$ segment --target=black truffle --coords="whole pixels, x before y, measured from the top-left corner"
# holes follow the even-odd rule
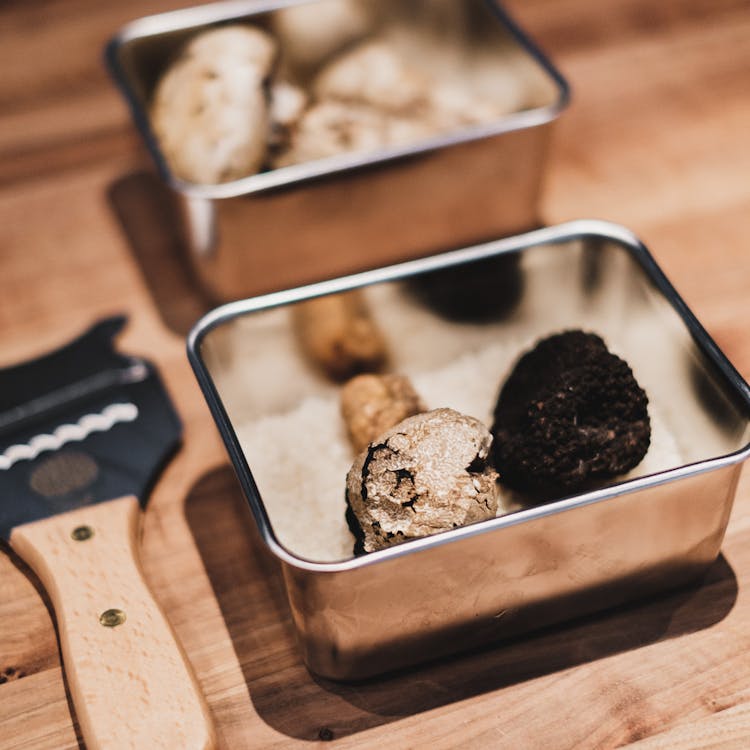
[[[642,460],[650,445],[650,422],[647,408],[648,398],[625,361],[610,353],[600,336],[576,330],[556,334],[539,342],[520,358],[501,390],[495,410],[493,428],[493,457],[502,482],[538,500],[549,500],[590,488],[600,481],[629,471]]]
[[[486,322],[504,319],[514,311],[521,299],[524,287],[524,280],[520,266],[520,256],[516,254],[505,254],[460,265],[423,273],[412,278],[409,286],[415,296],[424,304],[444,319],[457,322]]]

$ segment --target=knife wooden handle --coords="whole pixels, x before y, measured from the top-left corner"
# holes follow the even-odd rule
[[[56,616],[66,676],[87,750],[208,750],[216,746],[213,724],[193,673],[169,623],[147,587],[137,555],[137,539],[140,513],[137,499],[133,496],[95,504],[14,528],[9,544],[35,572],[52,600]]]

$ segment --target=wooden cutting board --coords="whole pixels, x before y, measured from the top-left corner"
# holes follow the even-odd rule
[[[750,480],[743,478],[721,557],[703,586],[484,651],[358,686],[342,686],[313,678],[300,663],[278,571],[254,539],[237,486],[184,356],[182,333],[206,306],[179,262],[177,240],[161,219],[158,190],[139,171],[146,165],[122,104],[102,70],[99,51],[108,35],[127,19],[188,3],[164,0],[105,3],[88,0],[6,2],[0,10],[0,294],[0,365],[36,355],[75,334],[98,316],[126,310],[133,319],[124,346],[156,359],[186,423],[185,445],[163,477],[146,512],[142,553],[146,575],[187,650],[214,715],[223,748],[305,747],[310,741],[331,741],[338,747],[612,748],[639,741],[638,748],[750,747]],[[559,64],[574,86],[574,100],[556,132],[542,212],[545,223],[590,216],[621,221],[644,238],[679,290],[743,375],[750,378],[750,252],[750,88],[750,6],[746,0],[512,0],[510,7]],[[80,745],[66,692],[49,606],[17,560],[0,553],[0,748],[66,750]]]

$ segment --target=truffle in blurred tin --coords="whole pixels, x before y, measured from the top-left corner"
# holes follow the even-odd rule
[[[576,330],[549,336],[520,358],[501,390],[495,411],[493,454],[495,465],[506,485],[540,499],[550,499],[590,488],[594,483],[629,471],[642,460],[650,445],[650,425],[647,396],[636,380],[628,363],[608,351],[604,341],[597,335]]]
[[[334,54],[368,33],[373,28],[373,19],[369,8],[360,0],[326,0],[313,3],[302,3],[275,11],[272,17],[272,28],[280,42],[285,55],[298,73],[307,74]]]
[[[363,290],[355,290],[344,293],[332,294],[299,302],[292,309],[293,324],[298,341],[308,357],[333,380],[343,381],[359,373],[376,371],[382,368],[387,360],[387,352],[384,338],[371,314]]]
[[[152,124],[171,169],[181,179],[193,182],[210,184],[230,181],[256,173],[261,167],[266,156],[269,119],[266,85],[276,58],[276,44],[268,34],[252,26],[232,25],[203,32],[189,41],[158,82],[151,107]]]
[[[481,422],[450,409],[442,408],[407,418],[377,438],[355,461],[347,476],[347,519],[356,539],[354,554],[374,551],[407,541],[495,517],[498,503],[496,482],[497,474],[487,463],[493,437]]]

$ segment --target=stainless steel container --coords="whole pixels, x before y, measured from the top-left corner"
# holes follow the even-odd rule
[[[149,100],[157,79],[181,44],[195,32],[220,24],[240,21],[267,25],[270,12],[294,4],[288,0],[234,0],[143,18],[123,27],[106,48],[109,68],[130,106],[133,118],[165,182],[173,193],[187,251],[198,278],[217,300],[226,300],[289,286],[332,277],[538,227],[537,204],[551,126],[569,99],[566,81],[496,3],[472,0],[486,17],[483,33],[494,32],[498,45],[513,46],[544,89],[526,109],[486,124],[439,135],[409,146],[369,152],[353,153],[268,171],[220,185],[189,184],[175,177],[170,170],[149,123]]]
[[[579,221],[377,270],[225,305],[201,319],[189,338],[189,357],[232,459],[262,539],[281,564],[304,660],[312,671],[335,680],[358,679],[517,634],[694,581],[718,557],[742,464],[750,453],[750,389],[682,301],[641,242],[625,228],[597,221]],[[679,460],[666,458],[653,474],[646,466],[631,477],[602,488],[356,558],[321,563],[303,557],[279,541],[277,513],[259,493],[238,435],[243,422],[284,413],[312,394],[335,396],[335,388],[298,374],[302,355],[291,348],[285,357],[265,355],[266,343],[284,336],[289,306],[306,299],[361,287],[378,315],[378,299],[406,299],[420,311],[402,331],[392,314],[386,331],[393,338],[408,334],[415,346],[400,344],[399,371],[436,370],[505,342],[526,342],[572,326],[600,332],[631,365],[650,398],[653,423],[657,413],[679,449]],[[414,299],[421,282],[442,272],[458,283],[453,290],[471,299],[475,282],[486,290],[488,277],[507,290],[508,266],[495,260],[507,259],[517,271],[515,300],[500,315],[469,323]],[[240,386],[232,385],[232,366],[241,372]],[[272,390],[287,373],[282,395]],[[499,385],[502,372],[483,375]]]

